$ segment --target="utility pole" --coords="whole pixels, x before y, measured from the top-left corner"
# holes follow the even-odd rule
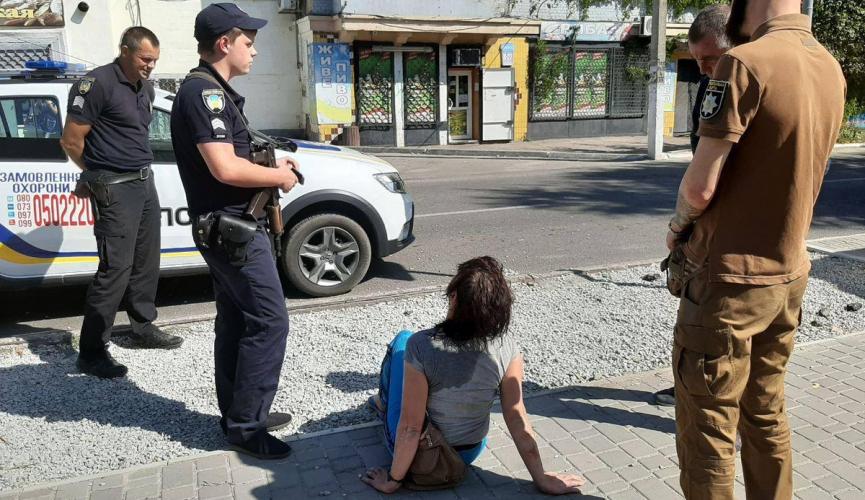
[[[814,0],[804,0],[802,4],[802,12],[807,15],[808,15],[809,19],[813,19],[813,6]]]
[[[648,151],[651,158],[656,160],[664,158],[663,150],[664,112],[663,106],[664,96],[666,45],[667,0],[654,0],[652,22],[650,54],[648,118]]]

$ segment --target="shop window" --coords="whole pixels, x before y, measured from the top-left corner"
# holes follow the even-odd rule
[[[393,54],[389,52],[373,52],[371,47],[358,50],[358,69],[357,90],[358,122],[360,126],[385,126],[393,123]]]
[[[576,119],[642,117],[645,113],[647,101],[648,51],[643,47],[619,47],[596,49],[584,47],[573,47],[549,46],[541,41],[533,48],[531,86],[531,121]]]
[[[573,110],[571,116],[575,118],[588,118],[603,117],[607,115],[608,88],[608,51],[576,51],[574,55],[573,65],[574,69],[573,78]]]
[[[66,156],[59,144],[63,125],[57,98],[46,96],[27,96],[25,97],[12,97],[0,99],[0,158],[26,161],[31,160],[66,160]]]
[[[559,120],[566,119],[569,115],[569,76],[570,70],[569,51],[555,48],[549,48],[543,43],[539,43],[535,50],[533,69],[533,79],[531,116],[532,120]]]
[[[427,52],[411,52],[405,53],[403,58],[404,66],[404,94],[405,124],[406,128],[435,128],[437,121],[438,86],[437,75],[438,71],[436,57],[433,51]]]

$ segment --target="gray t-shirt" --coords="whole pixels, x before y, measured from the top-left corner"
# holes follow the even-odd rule
[[[429,385],[429,394],[427,408],[431,421],[441,430],[447,442],[453,446],[467,445],[480,442],[488,433],[491,408],[498,393],[501,382],[510,362],[519,355],[519,348],[509,333],[488,342],[486,349],[465,347],[461,348],[446,340],[443,334],[430,329],[418,332],[410,337],[406,345],[405,361],[425,375]]]

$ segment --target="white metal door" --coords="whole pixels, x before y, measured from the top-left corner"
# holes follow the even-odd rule
[[[451,70],[448,75],[448,128],[450,140],[466,140],[472,138],[472,78],[470,70]]]
[[[514,136],[513,126],[514,122],[514,73],[512,68],[505,68],[501,69],[484,69],[482,74],[483,94],[482,132],[481,139],[485,141],[502,140],[513,140]]]

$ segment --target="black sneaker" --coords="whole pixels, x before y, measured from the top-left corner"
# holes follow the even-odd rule
[[[96,357],[88,359],[79,355],[77,359],[77,366],[80,371],[85,374],[96,376],[100,378],[120,378],[126,375],[128,370],[126,366],[118,362],[107,352]]]
[[[272,412],[267,416],[266,423],[266,428],[267,432],[272,432],[287,427],[291,423],[292,419],[292,415],[287,413],[277,412]]]
[[[132,333],[128,336],[131,342],[131,347],[143,349],[174,349],[180,347],[184,339],[181,337],[169,334],[152,325],[145,333],[139,334]]]
[[[273,460],[288,457],[292,451],[290,445],[284,442],[264,431],[260,431],[252,438],[242,443],[236,444],[231,444],[231,448],[236,451],[264,460]]]
[[[675,398],[674,389],[673,387],[654,393],[654,401],[656,405],[663,406],[675,406],[676,402]]]

